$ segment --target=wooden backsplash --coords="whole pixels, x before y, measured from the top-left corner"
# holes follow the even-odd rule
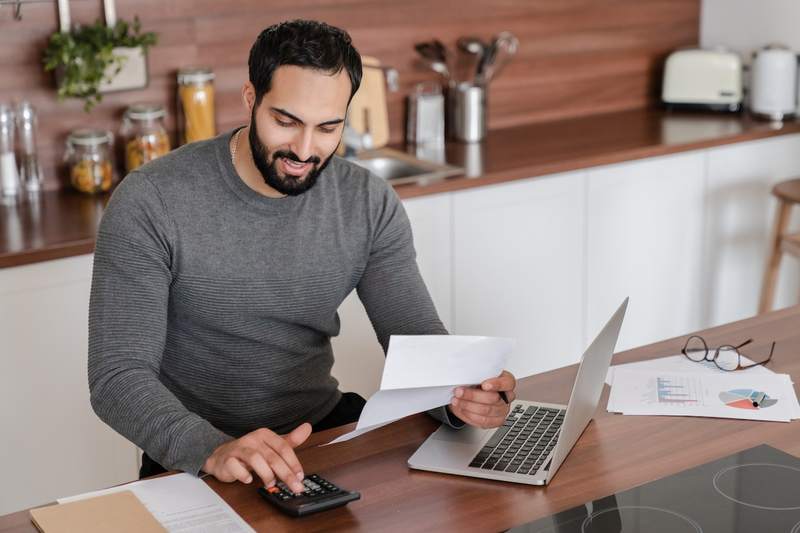
[[[165,0],[117,0],[117,15],[128,20],[138,14],[145,30],[158,32],[159,42],[148,55],[150,82],[147,89],[105,95],[102,103],[86,115],[80,101],[57,102],[52,78],[41,69],[41,54],[49,36],[58,26],[55,2],[22,5],[22,21],[14,21],[12,7],[0,5],[0,101],[31,100],[40,113],[40,156],[48,190],[64,186],[58,175],[66,134],[73,129],[87,126],[108,128],[117,133],[124,108],[133,102],[148,101],[164,103],[173,118],[175,109],[175,72],[180,66],[210,65],[216,73],[218,130],[222,131],[247,121],[239,91],[247,76],[247,58],[250,45],[264,27],[291,18],[315,18],[348,30],[361,54],[373,55],[400,72],[400,90],[388,95],[392,143],[404,139],[404,98],[414,84],[437,77],[418,65],[413,43],[437,37],[450,46],[462,35],[475,35],[485,39],[502,30],[509,30],[520,38],[519,54],[492,85],[489,95],[489,128],[494,129],[520,124],[652,106],[657,96],[664,56],[674,48],[698,43],[699,0]],[[91,22],[102,15],[101,0],[71,0],[73,22]],[[167,121],[174,140],[174,120]]]

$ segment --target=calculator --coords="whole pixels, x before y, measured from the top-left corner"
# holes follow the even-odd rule
[[[310,474],[304,478],[303,483],[305,490],[301,493],[295,494],[287,485],[280,481],[268,488],[262,487],[258,488],[258,493],[265,499],[287,515],[299,517],[345,505],[351,501],[360,500],[360,493],[343,490],[332,483],[315,474]]]

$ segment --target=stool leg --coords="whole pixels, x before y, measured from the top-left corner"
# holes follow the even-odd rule
[[[768,261],[763,281],[761,297],[759,307],[759,314],[767,312],[771,310],[773,306],[774,294],[781,257],[780,243],[788,225],[791,208],[791,204],[780,199],[779,201],[775,224],[771,241]]]

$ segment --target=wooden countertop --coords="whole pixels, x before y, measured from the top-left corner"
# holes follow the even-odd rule
[[[623,416],[606,411],[609,390],[606,386],[594,417],[550,485],[545,488],[411,470],[407,466],[407,460],[438,424],[425,415],[415,415],[346,442],[327,447],[316,447],[353,428],[353,424],[313,434],[297,453],[306,472],[315,472],[346,488],[361,491],[362,499],[342,508],[299,519],[287,518],[261,500],[253,486],[207,479],[207,483],[258,531],[406,531],[410,529],[430,531],[501,531],[765,443],[793,455],[800,456],[800,421],[788,423],[709,418],[644,416]],[[746,338],[755,338],[751,354],[766,354],[772,341],[776,342],[775,353],[769,367],[776,372],[789,374],[796,384],[800,378],[800,333],[796,327],[800,316],[800,305],[701,332],[711,346]],[[546,402],[567,403],[578,365],[574,365],[520,380],[518,391],[519,398]],[[683,336],[614,355],[615,364],[678,354],[685,341]],[[31,533],[36,531],[26,510],[0,517],[0,532]]]
[[[800,133],[800,122],[789,122],[777,127],[769,123],[754,121],[746,116],[731,115],[671,113],[650,110],[635,110],[511,128],[489,132],[484,142],[475,144],[447,143],[444,154],[448,163],[465,168],[465,175],[423,184],[408,184],[395,187],[399,196],[405,199],[637,159],[793,133]],[[16,266],[93,252],[96,228],[109,195],[86,197],[70,191],[44,193],[37,205],[22,201],[14,205],[0,205],[0,268]]]

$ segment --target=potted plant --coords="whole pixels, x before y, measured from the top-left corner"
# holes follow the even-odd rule
[[[148,48],[157,42],[157,35],[151,32],[143,33],[137,16],[132,24],[120,19],[112,25],[107,25],[99,20],[90,25],[77,25],[68,32],[57,32],[51,35],[43,57],[45,71],[55,71],[58,88],[58,97],[61,101],[68,96],[84,99],[84,111],[89,112],[102,98],[101,92],[146,86],[147,80],[144,56]],[[113,80],[123,69],[131,67],[136,71],[123,86],[113,86]]]

